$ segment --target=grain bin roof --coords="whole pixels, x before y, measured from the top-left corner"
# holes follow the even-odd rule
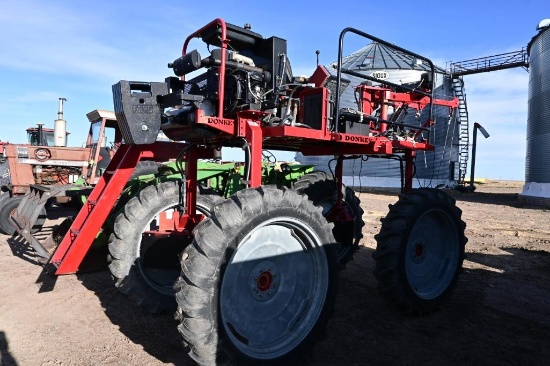
[[[343,69],[356,71],[376,69],[376,70],[385,69],[407,69],[423,71],[430,71],[429,65],[413,56],[404,53],[376,42],[374,42],[347,56],[343,57],[342,64]],[[444,72],[444,70],[436,67],[436,72]]]

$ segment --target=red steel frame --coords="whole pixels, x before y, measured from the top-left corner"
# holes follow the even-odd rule
[[[92,191],[86,202],[76,217],[67,233],[50,259],[49,263],[55,266],[57,275],[75,273],[79,267],[97,235],[111,211],[139,161],[144,160],[166,161],[176,158],[185,148],[189,148],[186,154],[186,175],[195,179],[186,179],[187,200],[186,205],[186,212],[195,212],[196,204],[196,189],[197,159],[206,159],[215,157],[212,149],[204,148],[166,142],[156,142],[155,144],[145,145],[121,145],[108,167]],[[203,216],[193,214],[182,216],[176,226],[179,230],[190,232]]]
[[[251,110],[236,113],[234,118],[223,117],[224,82],[226,53],[228,42],[226,24],[222,19],[216,19],[190,35],[184,42],[182,54],[186,54],[190,39],[200,36],[202,32],[216,26],[221,28],[221,45],[222,51],[219,88],[219,104],[216,116],[206,116],[202,110],[196,110],[195,121],[197,126],[202,125],[222,133],[210,145],[222,146],[225,141],[239,137],[245,140],[250,148],[250,175],[246,184],[253,188],[261,185],[262,149],[286,149],[300,151],[306,155],[334,155],[337,161],[335,176],[339,188],[336,206],[326,217],[331,221],[353,221],[352,214],[340,204],[342,200],[342,171],[344,155],[359,155],[404,153],[406,190],[412,189],[415,152],[433,150],[434,146],[424,139],[417,139],[424,129],[417,130],[414,140],[393,140],[382,134],[387,126],[382,122],[376,131],[380,134],[367,136],[331,131],[328,125],[327,105],[329,101],[327,89],[320,87],[316,89],[323,99],[321,129],[313,129],[291,126],[262,126],[260,119],[264,114],[260,111]],[[170,228],[183,235],[192,235],[193,228],[202,219],[202,215],[196,215],[197,159],[213,157],[213,148],[202,147],[192,141],[187,144],[159,142],[148,145],[122,145],[115,155],[106,172],[99,181],[50,261],[57,268],[55,274],[75,273],[118,198],[138,162],[142,159],[160,161],[176,158],[181,152],[185,155],[185,178],[186,201],[185,212],[180,215],[174,215],[177,221]],[[395,106],[406,104],[414,108],[421,109],[430,103],[430,98],[412,93],[396,93],[380,87],[362,87],[361,93],[365,96],[363,107],[368,109],[366,94],[375,95],[383,106],[391,104]],[[456,108],[458,102],[456,98],[451,101],[431,100],[435,104]],[[387,119],[387,109],[382,118]]]

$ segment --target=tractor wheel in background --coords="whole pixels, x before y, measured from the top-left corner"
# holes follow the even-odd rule
[[[119,290],[127,295],[131,302],[152,313],[157,313],[175,309],[173,286],[181,271],[179,256],[185,246],[189,244],[190,240],[176,234],[171,237],[157,237],[144,233],[148,231],[154,231],[158,229],[158,217],[161,212],[172,213],[180,201],[180,195],[179,182],[169,181],[154,185],[146,186],[139,194],[128,201],[124,207],[124,211],[117,216],[108,245],[110,256],[109,268],[116,281],[115,285]],[[197,195],[197,211],[207,216],[212,206],[223,199],[219,196],[209,195]]]
[[[143,160],[138,162],[130,178],[130,180],[138,177],[144,175],[154,174],[158,174],[159,163],[152,161]],[[97,174],[100,174],[100,171],[104,171],[107,168],[111,161],[109,150],[105,146],[100,149],[100,159],[97,164]]]
[[[373,255],[375,262],[374,276],[379,280],[378,288],[390,302],[410,313],[428,313],[438,309],[455,287],[464,259],[465,245],[467,240],[464,234],[465,224],[461,219],[462,211],[455,205],[455,200],[442,191],[435,189],[419,189],[400,196],[396,205],[389,205],[390,210],[387,216],[381,220],[382,226],[379,234],[375,235],[377,247]]]
[[[190,346],[190,356],[201,365],[222,364],[229,360],[238,365],[255,365],[262,364],[287,365],[301,362],[308,354],[315,342],[322,338],[335,301],[337,269],[337,244],[332,233],[332,225],[321,215],[321,210],[304,196],[290,189],[277,189],[274,185],[240,191],[214,208],[211,217],[196,225],[193,244],[186,248],[182,256],[182,274],[174,286],[178,305],[176,319],[180,322],[179,331]]]
[[[14,214],[22,200],[23,200],[23,196],[17,196],[13,197],[7,198],[0,202],[0,230],[4,233],[8,235],[12,235],[16,233],[15,227],[14,226],[10,219],[11,215]],[[47,217],[46,209],[42,207],[42,210],[37,219],[31,231],[33,233],[40,231]]]
[[[0,208],[4,201],[4,200],[9,199],[11,196],[9,192],[1,191],[0,192]]]
[[[336,222],[333,231],[334,236],[340,244],[338,255],[339,262],[344,265],[352,259],[353,255],[358,248],[360,239],[363,237],[362,230],[365,224],[363,220],[363,210],[360,205],[360,201],[351,188],[343,186],[343,205],[347,207],[354,218],[354,223]],[[336,183],[330,174],[323,172],[312,172],[301,177],[298,181],[294,183],[293,189],[306,195],[312,201],[314,205],[322,207],[325,217],[334,206],[336,201]]]
[[[154,161],[150,161],[142,160],[144,161],[139,161],[129,179],[131,180],[141,176],[153,174],[155,175],[159,173],[159,163],[158,163]]]
[[[4,205],[11,197],[10,193],[2,191],[0,194],[0,213],[2,210],[2,208]],[[4,231],[3,226],[1,220],[1,216],[0,219],[0,232],[4,234],[8,234],[5,232]],[[11,222],[8,223],[11,224]]]

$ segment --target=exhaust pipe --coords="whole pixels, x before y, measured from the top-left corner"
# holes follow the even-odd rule
[[[43,123],[37,123],[38,128],[37,133],[37,146],[45,146],[45,142],[43,128]]]
[[[58,119],[54,121],[54,146],[65,147],[67,143],[66,138],[67,134],[66,133],[66,122],[63,118],[63,103],[68,100],[65,98],[59,98]]]

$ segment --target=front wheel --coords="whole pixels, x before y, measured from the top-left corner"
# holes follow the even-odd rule
[[[286,365],[300,362],[323,335],[335,298],[337,263],[335,239],[331,231],[332,225],[327,223],[322,214],[307,198],[291,190],[266,186],[255,189],[246,189],[215,207],[211,217],[196,225],[194,243],[185,249],[182,258],[182,274],[175,286],[178,308],[177,317],[180,322],[178,329],[191,348],[190,356],[202,365],[220,364],[230,360],[236,364],[256,365],[261,364]]]
[[[383,219],[380,233],[375,236],[377,247],[373,255],[376,264],[374,274],[379,281],[378,288],[391,302],[408,312],[419,313],[431,312],[439,308],[455,287],[462,266],[467,239],[464,234],[465,224],[461,219],[462,212],[455,204],[455,200],[439,189],[419,189],[400,196],[398,202],[390,207],[388,215]]]
[[[117,216],[108,244],[110,256],[109,268],[115,280],[115,286],[122,292],[127,295],[131,302],[152,313],[158,313],[169,310],[174,310],[175,306],[173,285],[180,273],[179,255],[190,242],[187,238],[176,233],[165,233],[158,231],[162,214],[168,217],[175,215],[179,204],[181,192],[177,181],[168,181],[154,185],[150,185],[145,188],[125,204],[123,212]],[[213,205],[223,199],[219,196],[197,194],[197,213],[208,216]]]
[[[16,212],[19,205],[24,198],[21,196],[14,196],[12,197],[6,198],[0,202],[0,231],[8,235],[12,235],[16,233],[15,227],[10,218]],[[31,234],[40,231],[46,220],[47,216],[46,209],[42,208],[40,213],[31,230]]]

